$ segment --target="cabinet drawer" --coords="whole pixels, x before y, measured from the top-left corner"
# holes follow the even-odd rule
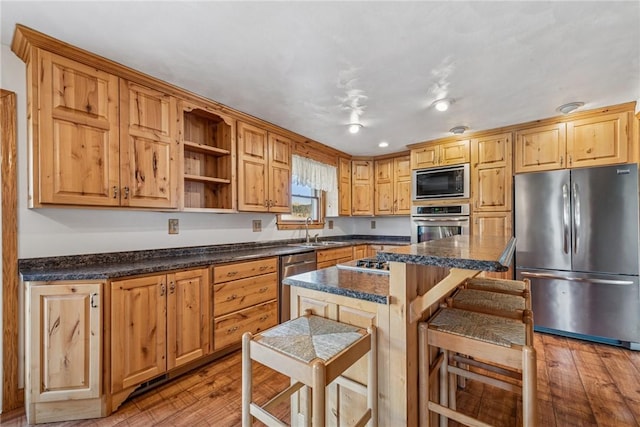
[[[254,261],[230,264],[218,266],[214,266],[213,271],[213,279],[214,283],[221,283],[233,280],[246,278],[264,274],[277,272],[278,267],[277,258],[271,258]]]
[[[242,279],[214,285],[214,316],[217,317],[223,315],[277,298],[278,290],[277,273],[270,273],[263,275]]]
[[[240,343],[243,332],[258,333],[278,324],[277,301],[272,301],[246,309],[218,318],[214,319],[214,350],[218,350],[233,344]]]
[[[340,259],[347,258],[351,259],[352,255],[352,247],[341,247],[343,248],[338,248],[319,251],[316,254],[317,259],[317,263],[325,262],[331,260],[336,260]]]
[[[336,259],[332,259],[325,261],[317,263],[316,269],[321,269],[331,267],[336,265],[337,264],[348,262],[354,260],[351,256],[349,257],[340,258]]]

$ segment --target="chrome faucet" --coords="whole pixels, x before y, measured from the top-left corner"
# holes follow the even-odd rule
[[[309,223],[314,220],[310,217],[307,217],[305,220],[306,239],[306,244],[310,243],[309,228]]]

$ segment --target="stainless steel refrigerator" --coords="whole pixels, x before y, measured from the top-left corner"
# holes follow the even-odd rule
[[[640,315],[638,175],[637,165],[612,166],[522,174],[515,176],[515,194],[516,278],[531,278],[534,323],[537,330],[618,344],[638,350],[640,346]]]

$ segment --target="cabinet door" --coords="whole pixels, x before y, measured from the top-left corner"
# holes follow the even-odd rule
[[[438,164],[439,145],[435,144],[425,147],[419,149],[411,150],[411,169],[418,169],[437,166]]]
[[[394,214],[399,215],[409,215],[411,212],[411,179],[410,156],[401,156],[403,157],[394,158]]]
[[[440,145],[440,151],[438,159],[438,164],[443,166],[448,165],[467,163],[470,160],[469,143],[468,139],[461,141],[457,141],[446,143]]]
[[[177,199],[178,177],[177,171],[178,155],[177,127],[176,120],[177,109],[175,97],[122,80],[120,84],[121,166],[121,204],[126,206],[176,208],[178,204]]]
[[[374,162],[375,176],[375,192],[374,211],[375,215],[389,215],[393,214],[394,200],[393,192],[394,188],[393,176],[394,177],[393,159],[385,159],[383,160],[377,160]]]
[[[268,181],[269,195],[269,212],[286,213],[291,211],[291,140],[277,134],[269,133],[269,165],[268,169],[269,177]]]
[[[63,283],[57,284],[27,285],[26,315],[29,326],[26,330],[26,388],[25,392],[28,403],[74,400],[96,398],[101,395],[102,359],[102,311],[101,307],[102,283]]]
[[[474,212],[473,215],[472,234],[477,235],[482,235],[487,236],[491,235],[506,236],[513,236],[513,219],[512,212],[501,212],[479,213]],[[480,276],[507,279],[513,279],[513,264],[507,272],[482,272]]]
[[[351,162],[349,159],[341,158],[339,160],[339,190],[339,216],[351,216],[351,181],[352,177],[351,168]]]
[[[39,110],[38,118],[32,118],[39,123],[33,136],[33,150],[34,162],[32,190],[35,204],[57,204],[111,206],[119,206],[119,141],[118,118],[118,77],[109,74],[44,51],[38,50],[40,56],[39,73],[41,80],[39,97],[32,102],[38,102]]]
[[[238,121],[237,126],[238,148],[238,210],[245,211],[268,212],[267,195],[267,180],[268,146],[267,131]]]
[[[511,150],[511,133],[507,133],[471,140],[472,156],[472,171],[473,208],[474,212],[493,211],[512,211],[512,173]]]
[[[586,119],[572,121],[567,123],[567,153],[570,167],[588,167],[602,165],[607,165],[627,162],[629,136],[628,119],[629,113],[623,113],[604,115]]]
[[[210,297],[209,270],[205,268],[167,274],[168,289],[167,310],[167,369],[174,368],[209,354],[210,321],[211,317],[209,305]]]
[[[373,162],[366,160],[354,160],[352,163],[352,215],[374,215],[374,202],[373,204],[374,193]]]
[[[111,389],[112,393],[136,386],[166,371],[166,275],[159,275],[111,282]]]
[[[540,171],[560,169],[564,168],[566,163],[566,127],[564,123],[560,123],[552,125],[539,127],[517,131],[515,135],[515,173],[533,172]]]
[[[353,249],[353,259],[356,260],[361,259],[367,257],[367,245],[356,245],[352,247]]]

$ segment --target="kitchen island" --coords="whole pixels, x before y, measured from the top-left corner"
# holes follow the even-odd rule
[[[455,236],[447,238],[412,245],[378,253],[378,258],[389,262],[390,272],[388,276],[374,273],[341,271],[334,267],[287,278],[283,282],[291,287],[291,317],[296,318],[309,308],[314,314],[362,327],[376,326],[378,333],[378,413],[379,425],[418,426],[418,366],[417,329],[419,321],[427,319],[436,309],[439,302],[463,281],[484,271],[507,271],[516,244],[512,237],[486,236]],[[335,383],[328,387],[326,420],[328,425],[349,425],[358,419],[366,404],[363,397]],[[362,383],[366,382],[366,360],[364,358],[347,371],[346,376]],[[291,425],[301,424],[303,418],[300,410],[305,407],[294,398],[292,405]]]

